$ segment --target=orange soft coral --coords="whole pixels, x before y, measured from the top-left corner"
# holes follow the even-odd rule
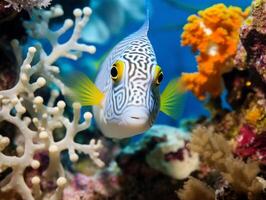
[[[187,89],[192,91],[199,99],[204,99],[207,93],[214,97],[219,95],[221,93],[222,87],[221,75],[225,72],[229,71],[233,67],[232,61],[237,49],[237,45],[239,41],[239,30],[242,23],[249,13],[248,9],[243,13],[239,7],[227,7],[223,4],[217,4],[198,13],[198,15],[193,15],[188,18],[188,23],[184,27],[184,31],[182,35],[182,45],[188,45],[192,46],[193,51],[199,51],[199,55],[197,56],[198,68],[198,72],[192,73],[182,73],[182,79]]]

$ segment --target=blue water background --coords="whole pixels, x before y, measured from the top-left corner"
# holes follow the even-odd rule
[[[206,8],[217,3],[223,3],[228,6],[231,5],[240,7],[244,9],[251,4],[251,0],[227,0],[223,1],[213,0],[189,0],[185,1],[179,0],[151,0],[150,30],[148,35],[156,54],[158,64],[162,67],[164,74],[164,80],[161,86],[161,90],[163,90],[169,81],[174,78],[179,77],[182,72],[192,72],[197,71],[197,64],[195,58],[195,54],[192,53],[190,47],[182,47],[180,44],[180,39],[183,25],[187,22],[187,18],[192,14],[194,14],[199,10]],[[105,44],[95,44],[97,51],[95,55],[84,54],[82,58],[77,61],[72,61],[68,59],[61,59],[58,63],[61,69],[63,76],[71,74],[75,70],[84,72],[93,79],[97,73],[97,68],[95,61],[100,59],[117,43],[125,37],[138,29],[142,25],[143,21],[137,21],[129,20],[121,31],[117,34],[111,35],[110,39]],[[174,126],[178,126],[183,119],[195,119],[203,115],[208,116],[208,111],[203,107],[204,102],[200,102],[192,93],[188,92],[185,97],[185,101],[183,105],[183,111],[181,114],[179,119],[174,120],[162,113],[160,113],[156,121],[157,124],[165,124]],[[71,36],[71,31],[68,31],[61,39],[62,42]],[[52,26],[55,30],[63,24],[57,23]],[[49,46],[44,46],[49,52]],[[67,1],[62,2],[62,4],[66,3]],[[30,40],[29,45],[33,42]],[[85,108],[86,111],[89,108]]]
[[[182,32],[182,27],[187,21],[188,16],[195,14],[195,10],[184,9],[172,5],[163,0],[153,0],[153,14],[151,17],[151,30],[149,36],[155,50],[157,56],[157,60],[164,69],[165,79],[164,83],[162,85],[162,89],[166,85],[168,81],[184,72],[192,72],[197,71],[197,64],[195,58],[195,54],[192,53],[190,47],[182,47],[180,44],[180,39]],[[222,1],[214,0],[188,0],[184,1],[180,0],[172,0],[178,4],[184,5],[201,10],[217,3],[223,3],[228,6],[238,6],[244,9],[250,5],[251,1],[233,0],[226,0]],[[203,105],[204,103],[199,101],[190,91],[186,96],[185,100],[184,109],[180,119],[196,118],[202,115],[209,115]],[[176,121],[160,113],[157,123],[173,125],[177,125],[180,120]]]
[[[228,6],[238,6],[244,9],[249,6],[251,1],[235,0],[217,1],[219,0],[206,0],[202,1],[196,0],[189,0],[185,1],[177,0],[151,0],[150,30],[148,35],[156,54],[158,63],[163,69],[165,78],[161,86],[161,91],[165,87],[170,80],[179,76],[183,72],[190,72],[197,71],[197,64],[195,60],[195,54],[192,53],[190,47],[182,47],[180,44],[180,39],[182,32],[182,27],[187,21],[188,16],[195,14],[197,10],[201,10],[217,3],[223,3]],[[183,105],[183,112],[178,120],[174,120],[162,113],[159,114],[156,123],[161,124],[167,124],[169,125],[178,126],[180,120],[187,119],[195,119],[203,115],[208,116],[208,111],[203,107],[204,102],[200,102],[192,93],[188,92],[185,98],[185,102]],[[125,36],[130,34],[135,31],[141,26],[142,22],[129,21],[126,26],[121,32],[121,34],[115,35],[104,45],[96,45],[97,49],[96,57],[101,57],[101,55],[107,51]],[[86,63],[83,63],[83,67],[86,68]],[[172,1],[174,3],[168,3]],[[91,73],[97,73],[92,71]]]

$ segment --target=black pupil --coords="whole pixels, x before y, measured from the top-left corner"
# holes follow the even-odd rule
[[[115,68],[117,67],[112,67],[111,72],[111,76],[113,77],[117,77],[118,73],[117,69]]]
[[[158,81],[160,84],[163,79],[163,73],[161,72],[158,77]]]

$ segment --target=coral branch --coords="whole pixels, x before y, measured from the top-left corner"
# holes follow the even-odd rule
[[[70,19],[66,19],[64,23],[61,28],[56,31],[52,31],[49,27],[49,23],[51,19],[60,16],[64,14],[62,7],[59,5],[54,6],[56,7],[52,7],[50,11],[45,11],[33,10],[30,21],[24,22],[24,25],[27,29],[29,35],[35,39],[47,39],[52,47],[52,51],[48,54],[42,48],[40,56],[40,62],[36,66],[34,73],[36,72],[45,78],[47,81],[52,82],[60,89],[63,94],[69,94],[70,91],[64,84],[60,79],[56,78],[56,74],[60,71],[58,67],[53,66],[56,60],[62,57],[65,57],[76,61],[83,51],[91,54],[95,53],[96,49],[93,45],[87,45],[78,43],[78,39],[80,38],[81,31],[84,27],[88,21],[92,11],[89,7],[85,7],[83,10],[77,9],[74,10],[73,13],[75,17],[75,23]],[[69,39],[64,43],[60,44],[58,40],[66,31],[70,29],[74,25],[73,33]]]
[[[64,15],[61,6],[57,6],[48,11],[33,11],[32,20],[24,25],[31,30],[30,34],[37,38],[47,37],[53,48],[50,54],[46,54],[40,45],[37,50],[34,46],[29,48],[26,57],[22,63],[18,82],[14,87],[8,90],[0,91],[0,122],[5,121],[14,125],[18,129],[20,136],[24,138],[24,141],[17,144],[16,155],[6,155],[4,152],[11,142],[11,138],[0,135],[0,168],[3,170],[11,167],[12,172],[5,177],[1,182],[1,191],[15,190],[24,200],[45,199],[61,199],[63,189],[67,181],[60,157],[62,151],[67,150],[71,161],[75,162],[79,158],[77,152],[82,152],[88,155],[99,166],[105,165],[99,158],[99,152],[102,147],[101,141],[91,140],[89,144],[79,144],[74,142],[74,138],[78,132],[85,130],[89,127],[92,116],[89,112],[84,114],[84,122],[81,122],[80,113],[81,107],[79,103],[73,103],[73,120],[71,121],[64,115],[66,103],[62,100],[56,101],[59,92],[63,93],[68,90],[60,79],[55,78],[55,74],[59,73],[59,68],[53,65],[56,60],[67,55],[74,55],[71,51],[83,51],[91,53],[95,52],[95,47],[77,43],[81,30],[87,22],[91,12],[90,8],[77,9],[73,12],[76,18],[73,34],[68,41],[62,44],[58,44],[58,38],[68,29],[74,24],[71,20],[66,20],[62,28],[53,33],[48,27],[49,20],[54,17]],[[61,91],[53,90],[47,104],[42,96],[37,96],[35,92],[41,87],[48,86],[46,81],[55,83]],[[50,193],[44,192],[40,184],[44,181],[53,182],[57,188]],[[53,136],[55,129],[63,127],[67,130],[64,138],[56,142]],[[40,154],[48,154],[49,160],[48,166],[44,167],[40,160],[34,158]],[[25,178],[25,172],[29,169],[41,172],[31,178],[29,185]],[[33,58],[36,58],[36,64],[32,64]],[[14,40],[13,44],[18,47],[18,43]],[[19,54],[16,58],[20,59]],[[39,14],[42,18],[38,18]]]

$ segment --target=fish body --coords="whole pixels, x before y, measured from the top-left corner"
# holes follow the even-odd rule
[[[97,125],[105,136],[113,138],[126,138],[143,132],[150,128],[155,120],[160,110],[171,116],[177,114],[175,108],[179,105],[181,93],[178,87],[179,85],[177,81],[171,82],[160,97],[159,86],[163,78],[163,73],[160,67],[157,63],[155,54],[152,46],[147,36],[149,28],[149,21],[147,20],[139,30],[127,37],[116,45],[111,51],[104,61],[95,80],[95,84],[86,77],[82,76],[77,77],[77,84],[75,84],[74,91],[82,105],[89,105],[93,106],[93,113]]]
[[[147,36],[148,28],[148,23],[146,22],[137,32],[129,36],[116,45],[105,60],[101,67],[95,83],[98,88],[105,94],[105,98],[103,100],[103,106],[93,106],[93,111],[97,124],[105,135],[112,137],[128,137],[147,130],[153,123],[159,111],[159,87],[154,84],[155,69],[157,65],[155,54],[151,44]],[[113,66],[116,62],[120,62],[123,69],[121,76],[121,80],[114,82],[110,76],[110,72]]]

